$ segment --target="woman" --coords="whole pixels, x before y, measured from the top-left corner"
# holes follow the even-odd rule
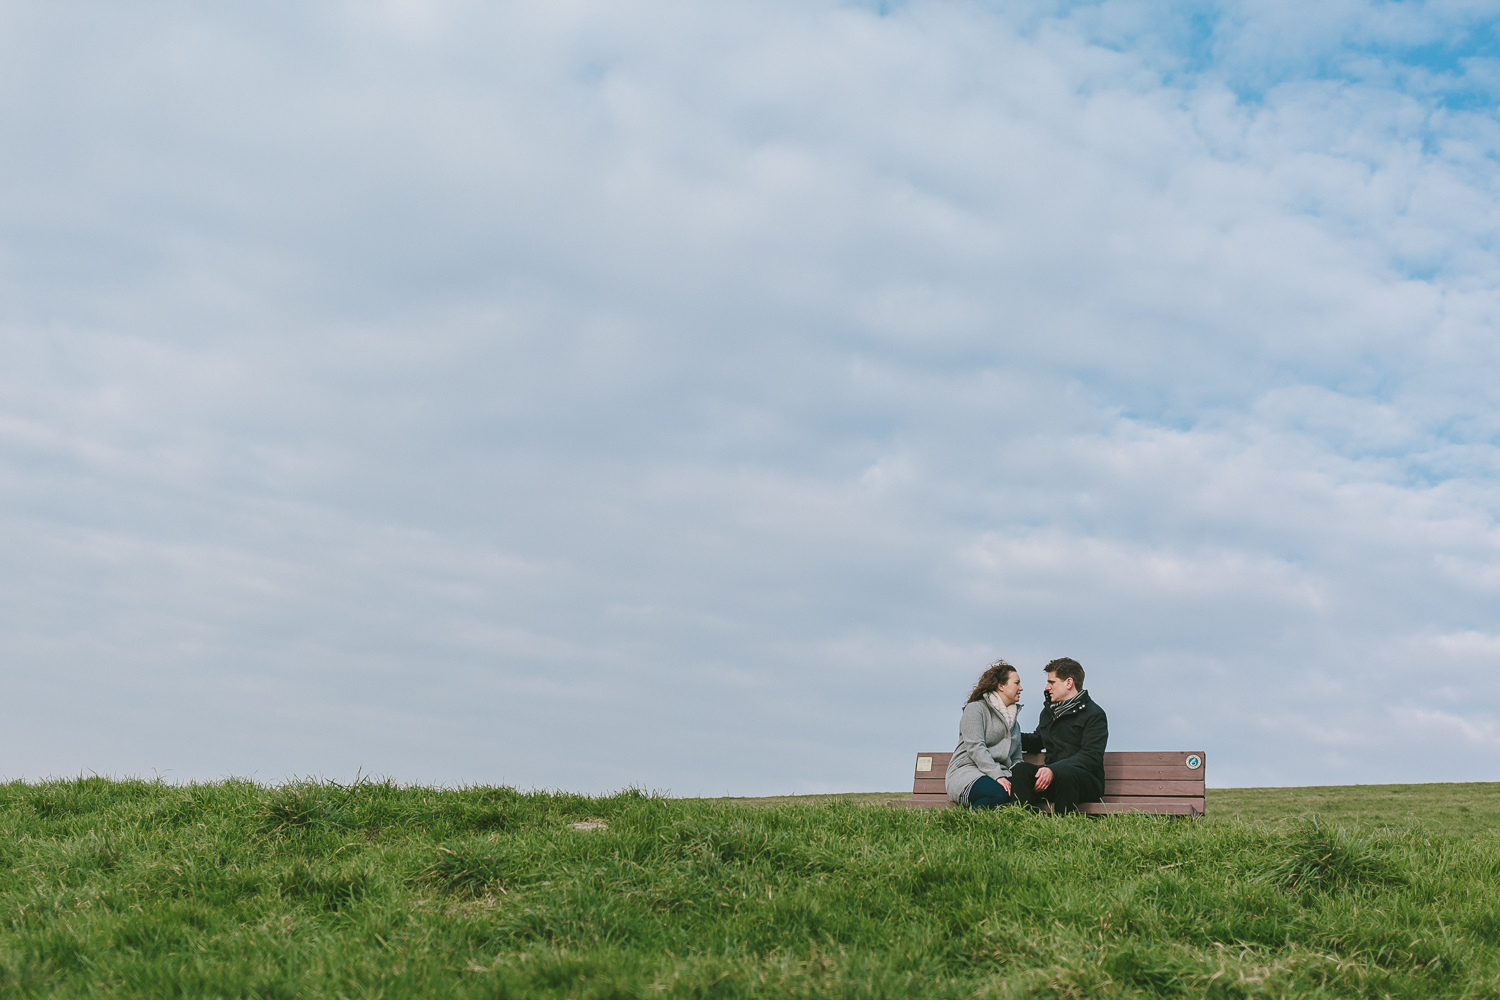
[[[1023,789],[1013,789],[1011,777],[1013,767],[1021,761],[1022,753],[1018,698],[1023,689],[1016,668],[1000,659],[984,671],[972,691],[962,713],[960,724],[960,741],[950,761],[945,778],[945,789],[952,802],[975,809],[989,809],[1001,806],[1022,796]]]

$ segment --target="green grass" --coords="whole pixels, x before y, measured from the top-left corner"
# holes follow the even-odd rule
[[[1436,783],[1411,785],[1379,785],[1245,789],[1208,789],[1206,809],[1214,821],[1276,821],[1291,818],[1317,816],[1330,823],[1371,827],[1421,825],[1430,831],[1465,834],[1488,834],[1500,830],[1500,783]]]
[[[1500,996],[1500,784],[1210,791],[1207,821],[1146,817],[1052,819],[1009,810],[994,814],[871,808],[896,794],[773,801],[659,799],[634,792],[596,799],[485,788],[440,791],[381,783],[262,786],[242,781],[189,785],[93,779],[0,785],[0,996],[389,997],[896,997],[1293,996],[1488,997]],[[603,819],[609,829],[578,833],[570,822]]]

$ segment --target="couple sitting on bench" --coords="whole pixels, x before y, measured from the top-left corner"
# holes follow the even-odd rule
[[[1022,734],[1019,719],[1021,684],[1016,668],[1000,659],[981,675],[964,708],[960,724],[960,740],[946,771],[945,788],[950,800],[973,809],[991,809],[1014,802],[1038,808],[1045,802],[1061,813],[1077,812],[1079,803],[1101,801],[1105,787],[1104,754],[1108,737],[1107,716],[1082,688],[1085,673],[1078,661],[1063,657],[1046,664],[1045,702],[1035,732]],[[1047,751],[1046,765],[1040,766],[1022,760],[1023,752]]]

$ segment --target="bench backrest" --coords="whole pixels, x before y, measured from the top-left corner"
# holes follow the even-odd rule
[[[1147,812],[1203,816],[1205,809],[1206,754],[1201,751],[1147,751],[1143,752],[1108,752],[1104,753],[1105,787],[1102,803],[1086,804],[1081,809],[1087,813]],[[950,804],[944,788],[944,776],[953,752],[926,752],[917,755],[914,773],[912,805],[939,807]],[[1045,763],[1045,754],[1026,754],[1025,759],[1037,764]]]

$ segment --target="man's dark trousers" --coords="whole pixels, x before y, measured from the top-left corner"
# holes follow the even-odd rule
[[[1085,690],[1060,705],[1048,700],[1041,711],[1036,732],[1023,734],[1023,750],[1030,753],[1045,752],[1048,766],[1055,776],[1048,788],[1036,794],[1038,801],[1049,801],[1060,811],[1076,811],[1079,803],[1097,801],[1102,797],[1105,776],[1103,759],[1108,740],[1107,716]]]
[[[1056,813],[1077,813],[1080,802],[1096,802],[1101,799],[1103,791],[1096,778],[1088,769],[1068,761],[1063,761],[1056,765],[1037,765],[1022,761],[1013,767],[1012,786],[1018,801],[1038,807],[1044,802],[1051,802]],[[1048,789],[1039,791],[1034,788],[1036,773],[1042,766],[1050,766],[1054,775]]]

